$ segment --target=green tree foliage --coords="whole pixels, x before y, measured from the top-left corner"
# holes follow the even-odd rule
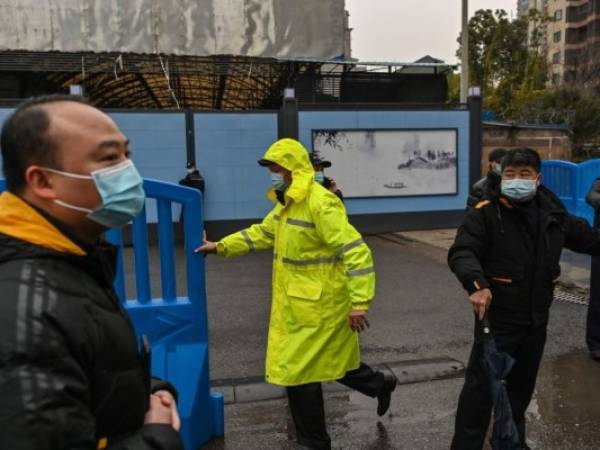
[[[527,101],[545,88],[548,72],[543,50],[543,25],[548,19],[536,11],[532,11],[528,17],[510,20],[505,10],[477,10],[469,22],[469,84],[481,86],[484,97],[484,109],[493,111],[499,119],[510,119],[514,117],[519,102]],[[528,38],[528,31],[531,28],[532,32]],[[460,56],[460,47],[457,54]]]
[[[549,67],[546,59],[545,36],[545,26],[550,18],[535,10],[531,11],[527,17],[510,20],[504,10],[478,10],[469,21],[469,84],[481,86],[485,111],[492,111],[499,120],[514,120],[522,123],[551,124],[566,124],[572,130],[576,153],[589,154],[591,148],[600,148],[600,88],[599,63],[588,67],[588,74],[580,72],[579,76],[588,82],[573,83],[556,88],[548,88]],[[451,101],[458,101],[460,76],[456,74],[449,74],[448,81]],[[460,56],[460,47],[456,55]]]
[[[573,142],[576,148],[592,145],[596,147],[600,145],[600,93],[597,88],[572,85],[544,91],[520,104],[517,117],[520,122],[566,124],[573,131]]]
[[[460,75],[451,71],[449,71],[447,75],[448,87],[448,101],[451,103],[458,103],[460,100]]]

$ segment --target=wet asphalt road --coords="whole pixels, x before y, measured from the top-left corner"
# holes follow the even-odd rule
[[[378,279],[377,294],[371,310],[371,328],[362,337],[363,360],[373,363],[445,356],[466,362],[470,349],[473,322],[466,295],[445,264],[445,251],[426,245],[388,236],[366,237],[374,255]],[[589,361],[584,352],[585,306],[556,302],[553,307],[544,362],[530,416],[529,434],[533,448],[540,450],[590,450],[600,448],[600,400],[594,400],[594,388],[600,379],[600,364]],[[207,297],[209,317],[211,375],[213,379],[240,378],[262,374],[270,301],[271,254],[263,251],[230,261],[210,255],[206,261]],[[336,449],[389,449],[426,450],[448,449],[452,433],[454,412],[462,378],[399,386],[394,394],[391,414],[380,420],[374,412],[375,402],[356,393],[328,394],[326,401],[329,429]],[[205,449],[293,449],[293,434],[285,399],[245,404],[226,405],[226,439],[213,441]],[[184,293],[183,280],[179,278],[178,292]]]
[[[470,351],[473,321],[466,294],[446,265],[446,252],[432,247],[396,238],[372,236],[366,239],[373,252],[377,274],[377,293],[370,312],[371,328],[362,336],[361,343],[363,360],[373,363],[444,356],[466,361]],[[234,378],[263,374],[264,360],[270,301],[271,253],[262,252],[231,260],[211,256],[207,257],[207,292],[211,346],[211,369],[213,379]],[[547,356],[566,353],[584,348],[583,325],[583,306],[558,303],[553,308],[551,328],[546,349]]]
[[[447,450],[452,436],[456,400],[462,385],[462,378],[398,386],[394,394],[390,413],[380,419],[375,413],[376,401],[353,392],[327,395],[326,408],[329,432],[335,449],[378,450]],[[534,450],[597,450],[600,446],[600,395],[596,394],[600,377],[600,363],[591,361],[584,353],[577,352],[564,355],[547,357],[544,362],[538,380],[538,387],[527,415],[529,444]],[[294,432],[285,399],[253,403],[226,406],[226,438],[213,441],[202,450],[263,449],[294,449]]]

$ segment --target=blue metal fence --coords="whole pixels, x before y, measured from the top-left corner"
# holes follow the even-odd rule
[[[565,161],[544,161],[542,164],[543,183],[561,199],[570,213],[585,218],[591,224],[593,224],[594,210],[586,203],[585,198],[595,179],[600,177],[600,160],[591,160],[580,164],[576,164]]]
[[[135,219],[132,226],[136,299],[126,299],[125,266],[122,252],[123,238],[121,230],[110,230],[107,234],[108,240],[119,247],[119,252],[115,288],[131,318],[138,336],[147,335],[152,349],[152,374],[170,381],[179,391],[178,407],[181,419],[181,433],[186,450],[196,450],[211,438],[224,435],[223,397],[221,393],[210,393],[207,314],[206,307],[204,257],[193,252],[202,243],[203,223],[200,191],[160,181],[144,179],[144,189],[149,202],[156,202],[158,221],[161,297],[152,299],[150,280],[148,229],[145,208]],[[172,209],[174,203],[183,206],[184,245],[187,297],[176,296],[176,277]],[[0,178],[0,193],[5,189],[5,181]]]

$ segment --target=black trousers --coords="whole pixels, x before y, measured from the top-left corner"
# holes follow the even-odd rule
[[[291,413],[295,426],[298,443],[312,449],[327,450],[331,449],[331,440],[327,432],[321,383],[311,383],[302,385],[287,387],[288,400]],[[383,373],[371,369],[368,365],[361,363],[358,369],[347,372],[339,382],[370,397],[377,397],[382,390],[384,383]]]
[[[496,323],[491,323],[492,331],[498,350],[510,354],[516,361],[515,365],[507,378],[507,389],[515,422],[519,431],[521,443],[525,445],[525,413],[534,391],[538,371],[542,356],[546,338],[546,326],[531,327]],[[482,360],[482,334],[481,327],[476,321],[474,343],[466,371],[465,382],[459,398],[455,424],[455,433],[450,450],[482,450],[491,418],[492,404],[490,382]]]
[[[600,352],[600,257],[592,257],[590,280],[590,298],[587,312],[586,341],[588,350],[592,352]]]

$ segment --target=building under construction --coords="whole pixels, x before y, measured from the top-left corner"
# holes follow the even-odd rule
[[[406,63],[359,63],[352,60],[350,52],[350,30],[343,0],[305,0],[301,2],[278,0],[183,0],[176,2],[162,2],[155,0],[130,0],[126,2],[103,2],[92,0],[20,0],[17,6],[11,0],[0,0],[0,102],[5,106],[14,104],[24,98],[45,93],[83,93],[97,106],[107,108],[140,109],[251,110],[280,108],[284,89],[292,86],[300,103],[439,103],[445,101],[447,92],[445,72],[449,66],[431,62],[412,64],[428,70],[406,71]]]

